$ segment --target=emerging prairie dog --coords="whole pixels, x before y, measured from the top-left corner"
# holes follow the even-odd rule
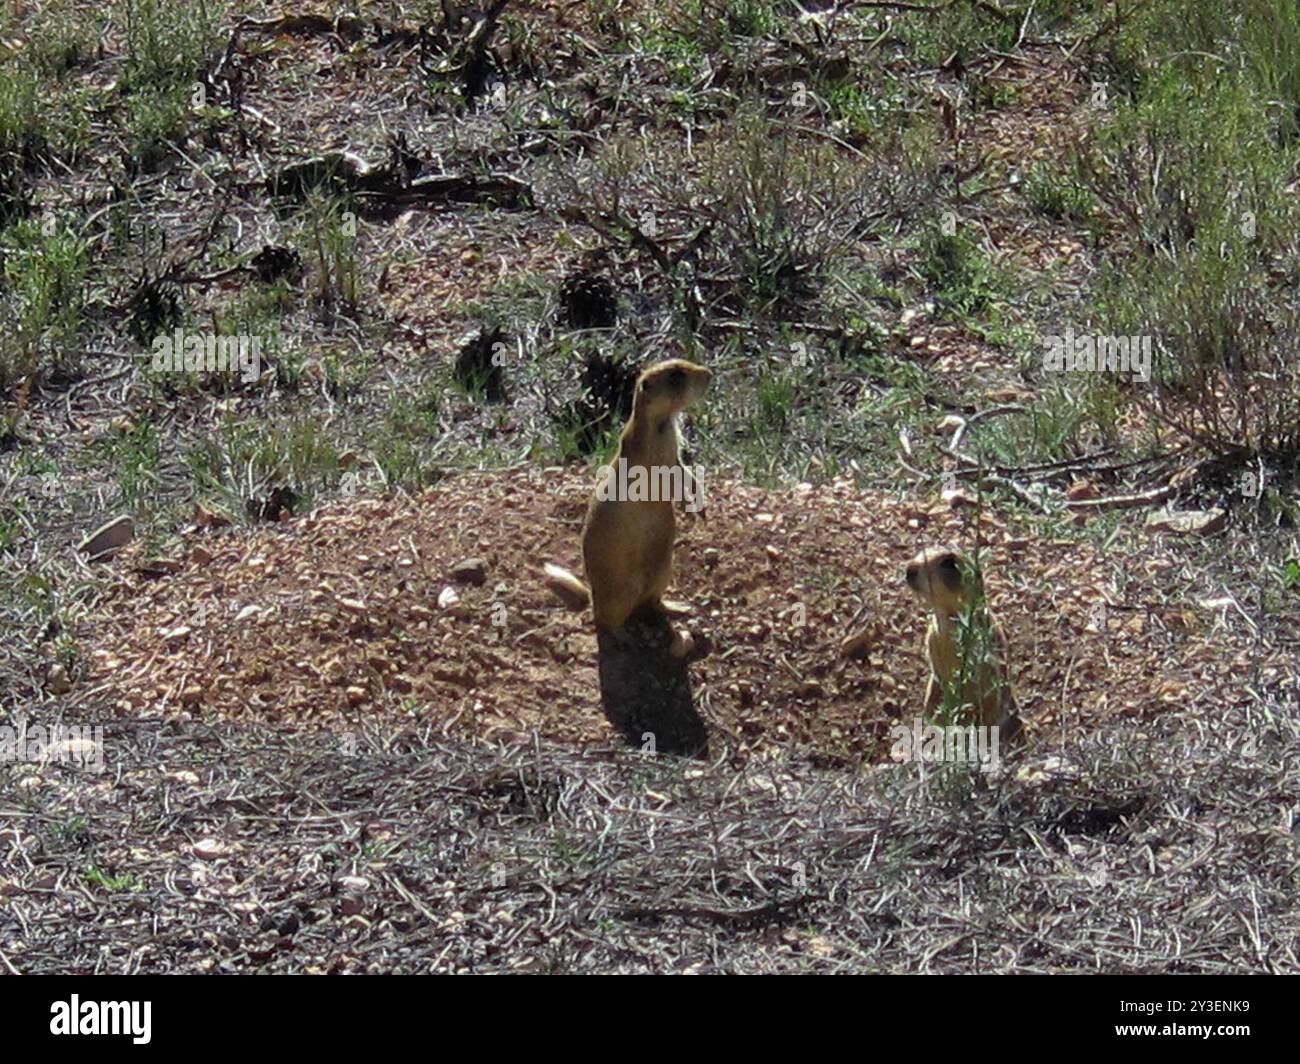
[[[670,578],[675,529],[673,498],[620,498],[620,486],[675,484],[687,488],[689,475],[681,466],[678,414],[705,393],[711,379],[710,371],[689,361],[674,359],[653,364],[638,378],[632,416],[622,432],[616,460],[605,470],[589,507],[581,541],[587,585],[559,566],[546,565],[547,584],[570,603],[579,606],[591,601],[596,627],[611,630],[619,629],[633,612],[643,606],[663,608],[662,597]]]
[[[1004,637],[986,603],[978,572],[966,556],[950,547],[926,548],[907,564],[906,581],[916,596],[933,610],[925,639],[925,651],[930,670],[925,697],[925,713],[933,720],[943,704],[946,690],[954,689],[959,719],[953,723],[999,726],[1003,740],[1014,738],[1021,728],[1016,705],[1006,671],[1006,646]]]

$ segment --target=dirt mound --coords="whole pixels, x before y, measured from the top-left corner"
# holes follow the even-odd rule
[[[511,736],[534,729],[564,743],[609,742],[612,733],[600,710],[594,635],[587,615],[567,612],[540,583],[543,560],[578,565],[578,536],[591,478],[573,471],[532,469],[454,476],[421,496],[342,500],[278,525],[190,532],[179,568],[161,576],[142,573],[139,558],[123,557],[124,579],[107,597],[102,618],[84,633],[92,672],[70,697],[78,703],[106,700],[122,718],[269,720],[349,732],[417,723],[461,735]],[[754,751],[778,744],[829,762],[884,758],[889,725],[920,713],[924,666],[918,649],[924,619],[902,583],[902,565],[923,543],[975,543],[975,518],[942,505],[870,494],[840,481],[779,491],[713,483],[703,515],[683,515],[673,594],[695,608],[689,623],[712,640],[712,655],[692,666],[696,703],[717,739]],[[1032,737],[1092,727],[1113,711],[1148,716],[1175,704],[1235,704],[1248,671],[1272,668],[1242,630],[1217,626],[1211,605],[1158,601],[1136,588],[1174,588],[1177,563],[1158,551],[1101,553],[1081,543],[1033,540],[986,512],[978,520],[990,598],[1010,636],[1013,678]],[[842,639],[865,631],[865,654],[853,661],[840,655]]]

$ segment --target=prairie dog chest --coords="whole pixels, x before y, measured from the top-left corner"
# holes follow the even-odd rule
[[[956,618],[946,613],[936,613],[932,615],[927,631],[926,640],[927,657],[935,673],[945,680],[949,680],[959,670],[964,654],[973,657],[966,665],[982,670],[997,663],[1001,657],[1002,635],[990,611],[983,607],[970,618],[970,629],[964,633]],[[963,648],[962,643],[964,637],[969,645]]]
[[[943,680],[948,681],[957,670],[959,662],[957,627],[952,618],[942,614],[932,615],[927,628],[925,646],[927,658],[933,671]]]

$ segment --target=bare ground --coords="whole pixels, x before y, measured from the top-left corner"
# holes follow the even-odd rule
[[[684,521],[675,588],[713,652],[691,667],[697,705],[709,725],[711,759],[692,763],[617,749],[600,709],[588,618],[563,611],[539,583],[543,559],[576,566],[578,529],[590,479],[572,467],[453,473],[425,493],[335,498],[280,523],[152,536],[92,576],[70,549],[82,532],[113,512],[111,475],[84,457],[120,437],[113,419],[157,420],[166,441],[156,494],[190,509],[192,485],[176,474],[177,457],[228,416],[254,424],[308,411],[369,459],[356,428],[447,369],[479,299],[545,340],[556,308],[513,305],[509,284],[523,277],[549,294],[587,249],[603,247],[635,313],[618,338],[655,351],[663,298],[652,262],[564,217],[565,178],[609,134],[651,128],[666,153],[709,141],[740,88],[718,63],[688,109],[651,113],[676,93],[662,58],[605,54],[577,4],[519,4],[528,47],[507,57],[513,112],[486,101],[459,113],[426,106],[420,51],[325,33],[246,35],[238,60],[244,111],[181,164],[132,182],[172,244],[171,273],[222,266],[291,231],[268,207],[265,178],[327,146],[382,159],[393,114],[429,170],[519,172],[536,186],[537,212],[454,207],[366,219],[357,246],[367,270],[365,322],[322,327],[311,299],[294,299],[279,322],[302,367],[269,387],[161,395],[116,335],[136,278],[114,278],[86,379],[39,388],[13,442],[48,455],[60,471],[43,494],[25,474],[9,483],[35,500],[32,536],[7,558],[6,585],[56,576],[79,643],[69,692],[51,689],[52,630],[24,612],[0,648],[10,719],[105,725],[102,775],[59,764],[7,764],[0,806],[0,966],[19,971],[1113,971],[1296,971],[1297,662],[1294,606],[1257,610],[1242,528],[1201,546],[1133,534],[1068,537],[990,507],[980,521],[916,490],[883,455],[862,455],[860,478],[771,490],[711,479],[707,513]],[[982,541],[992,603],[1007,630],[1030,746],[989,779],[888,764],[888,728],[920,712],[922,618],[901,584],[902,565],[922,544]],[[1079,227],[1029,215],[1004,177],[1030,160],[1062,158],[1082,129],[1086,74],[1055,48],[1027,42],[1020,54],[970,62],[1016,94],[1014,106],[977,108],[941,153],[960,166],[987,152],[989,188],[962,208],[1000,260],[1039,274],[1055,315],[1080,294],[1094,263]],[[914,307],[872,305],[888,351],[977,403],[1035,402],[1035,385],[981,335]],[[451,397],[438,420],[434,458],[444,471],[485,438],[512,454],[532,453],[539,412],[576,377],[573,365],[519,363],[508,409]],[[234,278],[183,284],[187,309],[202,320],[246,288]],[[338,350],[371,358],[350,397],[332,392],[325,361]],[[38,184],[43,203],[62,210],[101,201],[53,171]],[[789,57],[756,45],[732,75],[757,78]],[[720,295],[700,333],[712,345],[737,324]],[[74,76],[102,87],[118,74],[113,48]],[[209,223],[226,243],[219,262],[190,261]],[[483,586],[456,582],[451,570],[470,557],[488,563]],[[850,412],[868,386],[846,371],[843,411]],[[866,632],[863,658],[840,656],[844,635]],[[935,205],[919,192],[894,236]],[[862,254],[874,267],[897,252],[869,241]],[[941,88],[952,72],[927,68],[915,84]],[[99,214],[86,230],[98,250],[111,230]],[[789,77],[775,73],[765,95],[782,98]],[[690,232],[669,214],[673,243]]]
[[[543,560],[580,568],[576,545],[589,481],[569,472],[526,468],[505,474],[453,476],[421,496],[347,500],[264,530],[192,530],[174,573],[157,574],[157,560],[126,574],[83,639],[90,668],[67,707],[72,713],[103,705],[128,718],[282,723],[345,730],[364,723],[445,727],[487,738],[535,730],[558,741],[589,742],[607,738],[594,677],[595,640],[588,617],[566,613],[538,579]],[[1268,651],[1235,619],[1232,602],[1182,588],[1189,575],[1156,538],[1142,551],[1104,553],[1081,542],[1035,540],[991,514],[954,513],[947,503],[889,498],[838,481],[776,493],[727,483],[712,488],[704,513],[687,517],[678,549],[676,595],[693,606],[692,624],[715,645],[695,670],[698,703],[723,740],[750,752],[785,747],[848,763],[879,759],[889,724],[918,713],[924,673],[918,650],[923,617],[901,580],[902,564],[926,543],[983,541],[990,596],[1014,646],[1013,678],[1033,733],[1050,742],[1122,715],[1145,720],[1176,708],[1245,707],[1250,684],[1281,691],[1295,679],[1294,662],[1281,647]],[[470,558],[487,563],[483,586],[457,583],[452,569]],[[854,661],[840,656],[841,640],[865,632],[865,653]]]

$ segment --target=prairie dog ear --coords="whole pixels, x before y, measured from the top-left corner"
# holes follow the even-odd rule
[[[951,592],[958,593],[973,575],[973,570],[969,562],[955,552],[949,551],[943,553],[937,560],[935,571],[938,577]]]

